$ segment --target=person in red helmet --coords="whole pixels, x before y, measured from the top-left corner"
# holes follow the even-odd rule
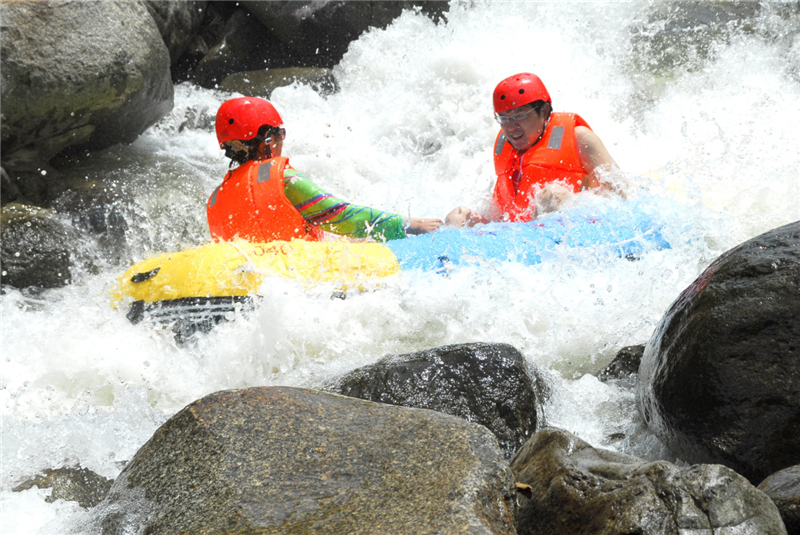
[[[537,214],[555,210],[569,194],[589,189],[611,189],[611,185],[601,180],[603,174],[617,167],[604,145],[585,120],[576,114],[552,112],[552,101],[548,91],[538,76],[531,73],[521,73],[502,80],[494,90],[493,99],[495,117],[501,128],[494,146],[494,162],[497,179],[493,192],[491,206],[485,215],[465,207],[459,207],[447,214],[446,223],[452,226],[470,226],[491,221],[523,222],[532,220]]]
[[[207,201],[207,218],[212,239],[228,241],[239,238],[253,242],[288,241],[294,239],[321,240],[326,232],[357,238],[369,238],[381,241],[403,238],[410,234],[420,234],[436,230],[443,222],[438,219],[405,218],[400,215],[349,203],[328,193],[291,167],[288,158],[283,156],[283,141],[286,134],[280,114],[269,101],[255,97],[241,97],[228,100],[221,105],[216,115],[216,133],[220,146],[231,160],[231,169]]]

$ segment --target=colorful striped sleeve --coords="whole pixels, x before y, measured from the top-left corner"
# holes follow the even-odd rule
[[[301,214],[305,220],[324,231],[356,238],[371,238],[382,241],[405,238],[404,221],[401,215],[387,212],[364,206],[354,205],[336,197],[320,188],[309,179],[292,168],[287,166],[284,172],[284,191],[288,199]]]

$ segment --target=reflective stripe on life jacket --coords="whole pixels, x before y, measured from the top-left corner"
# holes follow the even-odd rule
[[[249,161],[230,171],[223,182],[210,197],[207,204],[207,217],[210,231],[213,239],[228,241],[238,237],[252,242],[285,241],[296,239],[319,240],[323,233],[307,222],[284,194],[284,170],[288,164],[288,158],[279,157],[260,161]]]
[[[576,192],[581,190],[583,180],[586,174],[581,164],[575,138],[575,127],[580,126],[590,127],[578,114],[552,112],[541,139],[532,147],[521,154],[507,141],[501,129],[495,142],[494,161],[497,180],[493,193],[493,201],[508,217],[510,221],[531,221],[535,215],[534,199],[537,192],[545,185],[552,182],[562,181]],[[515,184],[515,174],[518,180]]]

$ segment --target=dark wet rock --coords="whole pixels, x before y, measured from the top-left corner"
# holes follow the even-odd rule
[[[508,344],[492,344],[475,343],[447,346],[405,355],[391,355],[374,364],[357,369],[337,381],[329,390],[344,395],[384,403],[434,410],[463,418],[485,426],[495,434],[507,458],[511,458],[522,445],[543,423],[542,406],[549,393],[541,372],[529,366],[518,350]]]
[[[270,31],[266,29],[252,14],[243,9],[237,9],[226,21],[215,43],[208,45],[208,50],[196,66],[192,74],[192,81],[203,87],[210,88],[218,87],[226,77],[233,73],[274,67],[279,65],[280,60],[285,54],[281,45]]]
[[[776,505],[786,526],[789,535],[800,535],[800,465],[795,465],[770,475],[758,485],[759,489],[769,496]]]
[[[418,9],[423,13],[438,19],[449,7],[448,3],[432,1],[381,1],[351,2],[340,0],[322,2],[281,0],[269,2],[245,0],[240,3],[248,10],[286,46],[290,65],[281,66],[305,66],[332,67],[340,61],[351,42],[371,28],[385,28],[406,9]]]
[[[0,212],[0,228],[2,232],[0,242],[0,260],[2,264],[2,284],[20,288],[55,288],[65,286],[71,282],[73,263],[70,251],[74,244],[80,240],[79,235],[71,225],[53,211],[23,204],[12,203],[4,206]]]
[[[267,2],[259,1],[244,1],[235,3],[213,2],[209,4],[206,17],[196,43],[181,62],[179,77],[189,79],[202,86],[212,88],[219,86],[226,78],[239,72],[285,68],[331,68],[340,62],[351,42],[371,28],[385,28],[406,9],[417,9],[433,18],[439,18],[449,7],[446,2],[372,1],[356,2],[340,1],[276,1]]]
[[[133,204],[123,194],[95,184],[90,184],[68,190],[52,203],[52,208],[70,219],[73,227],[79,231],[92,242],[92,246],[83,251],[75,251],[85,264],[119,263],[125,261],[130,249],[128,233],[131,227],[136,228],[138,233],[144,225],[142,216],[138,215]]]
[[[97,474],[91,470],[78,466],[76,467],[64,467],[56,469],[47,469],[41,474],[21,483],[12,489],[16,493],[36,487],[40,489],[52,489],[51,494],[45,498],[46,502],[51,503],[59,499],[69,501],[76,501],[82,508],[92,508],[103,500],[112,486],[113,481]]]
[[[634,54],[633,58],[639,66],[650,72],[681,70],[695,70],[701,67],[706,60],[713,56],[718,44],[728,42],[732,36],[753,30],[762,7],[757,2],[693,2],[679,1],[654,5],[649,14],[641,23],[641,28],[633,28],[632,42]]]
[[[156,23],[163,40],[169,52],[170,59],[172,64],[176,63],[191,45],[200,32],[200,28],[205,16],[207,1],[203,0],[185,0],[178,2],[171,0],[143,0],[145,5]]]
[[[637,374],[645,346],[643,345],[635,345],[622,348],[611,363],[598,374],[598,380],[605,382],[611,379],[625,379]]]
[[[321,392],[284,387],[261,387],[215,393],[191,404],[165,423],[131,460],[116,481],[105,501],[99,505],[86,530],[92,532],[102,529],[104,534],[129,533],[323,533],[330,534],[389,533],[398,534],[457,533],[514,534],[515,492],[513,478],[494,437],[485,428],[439,412],[385,405]]]
[[[66,149],[101,149],[115,144],[132,142],[148,127],[156,122],[172,108],[173,90],[168,52],[154,20],[142,2],[110,0],[101,2],[1,2],[0,7],[3,28],[2,51],[2,160],[6,171],[39,169],[54,156]]]
[[[645,422],[680,458],[691,463],[707,462],[725,464],[756,483],[780,469],[800,463],[800,305],[800,221],[758,236],[725,253],[708,267],[673,303],[661,321],[645,350],[638,374],[636,398],[638,408]]]
[[[669,90],[676,76],[682,73],[698,71],[715,58],[715,54],[733,39],[739,38],[742,34],[753,32],[762,11],[762,2],[720,2],[674,1],[649,4],[646,14],[630,27],[630,57],[626,65],[629,70],[628,79],[634,87],[629,102],[622,105],[628,112],[641,120],[647,111],[660,100],[664,92]],[[767,39],[771,43],[775,43],[781,31]]]
[[[41,169],[34,171],[23,171],[13,170],[9,173],[2,167],[0,190],[0,205],[4,206],[11,203],[33,204],[39,206],[45,206],[51,199],[65,190],[66,186],[61,181],[50,178],[54,174],[50,168],[43,175]]]
[[[225,78],[220,85],[221,89],[231,92],[236,92],[246,95],[254,95],[269,98],[274,89],[296,83],[302,85],[307,85],[322,95],[333,94],[338,88],[336,81],[331,69],[323,68],[298,68],[279,68],[235,73]]]
[[[519,496],[520,505],[517,530],[520,535],[550,535],[554,534],[589,535],[635,534],[650,535],[693,533],[780,535],[786,532],[777,509],[768,497],[735,472],[721,465],[699,465],[682,468],[664,461],[648,462],[631,456],[595,448],[566,431],[550,428],[540,431],[524,445],[512,462],[512,467],[518,483],[531,486],[526,493]]]

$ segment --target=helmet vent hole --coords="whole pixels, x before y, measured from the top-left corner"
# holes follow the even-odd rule
[[[520,89],[519,92],[519,94],[524,94],[525,90],[524,89]]]
[[[505,95],[501,95],[500,98],[500,100],[505,100],[506,96]]]
[[[229,124],[233,124],[234,123],[234,119],[232,118],[230,118],[228,122]]]

